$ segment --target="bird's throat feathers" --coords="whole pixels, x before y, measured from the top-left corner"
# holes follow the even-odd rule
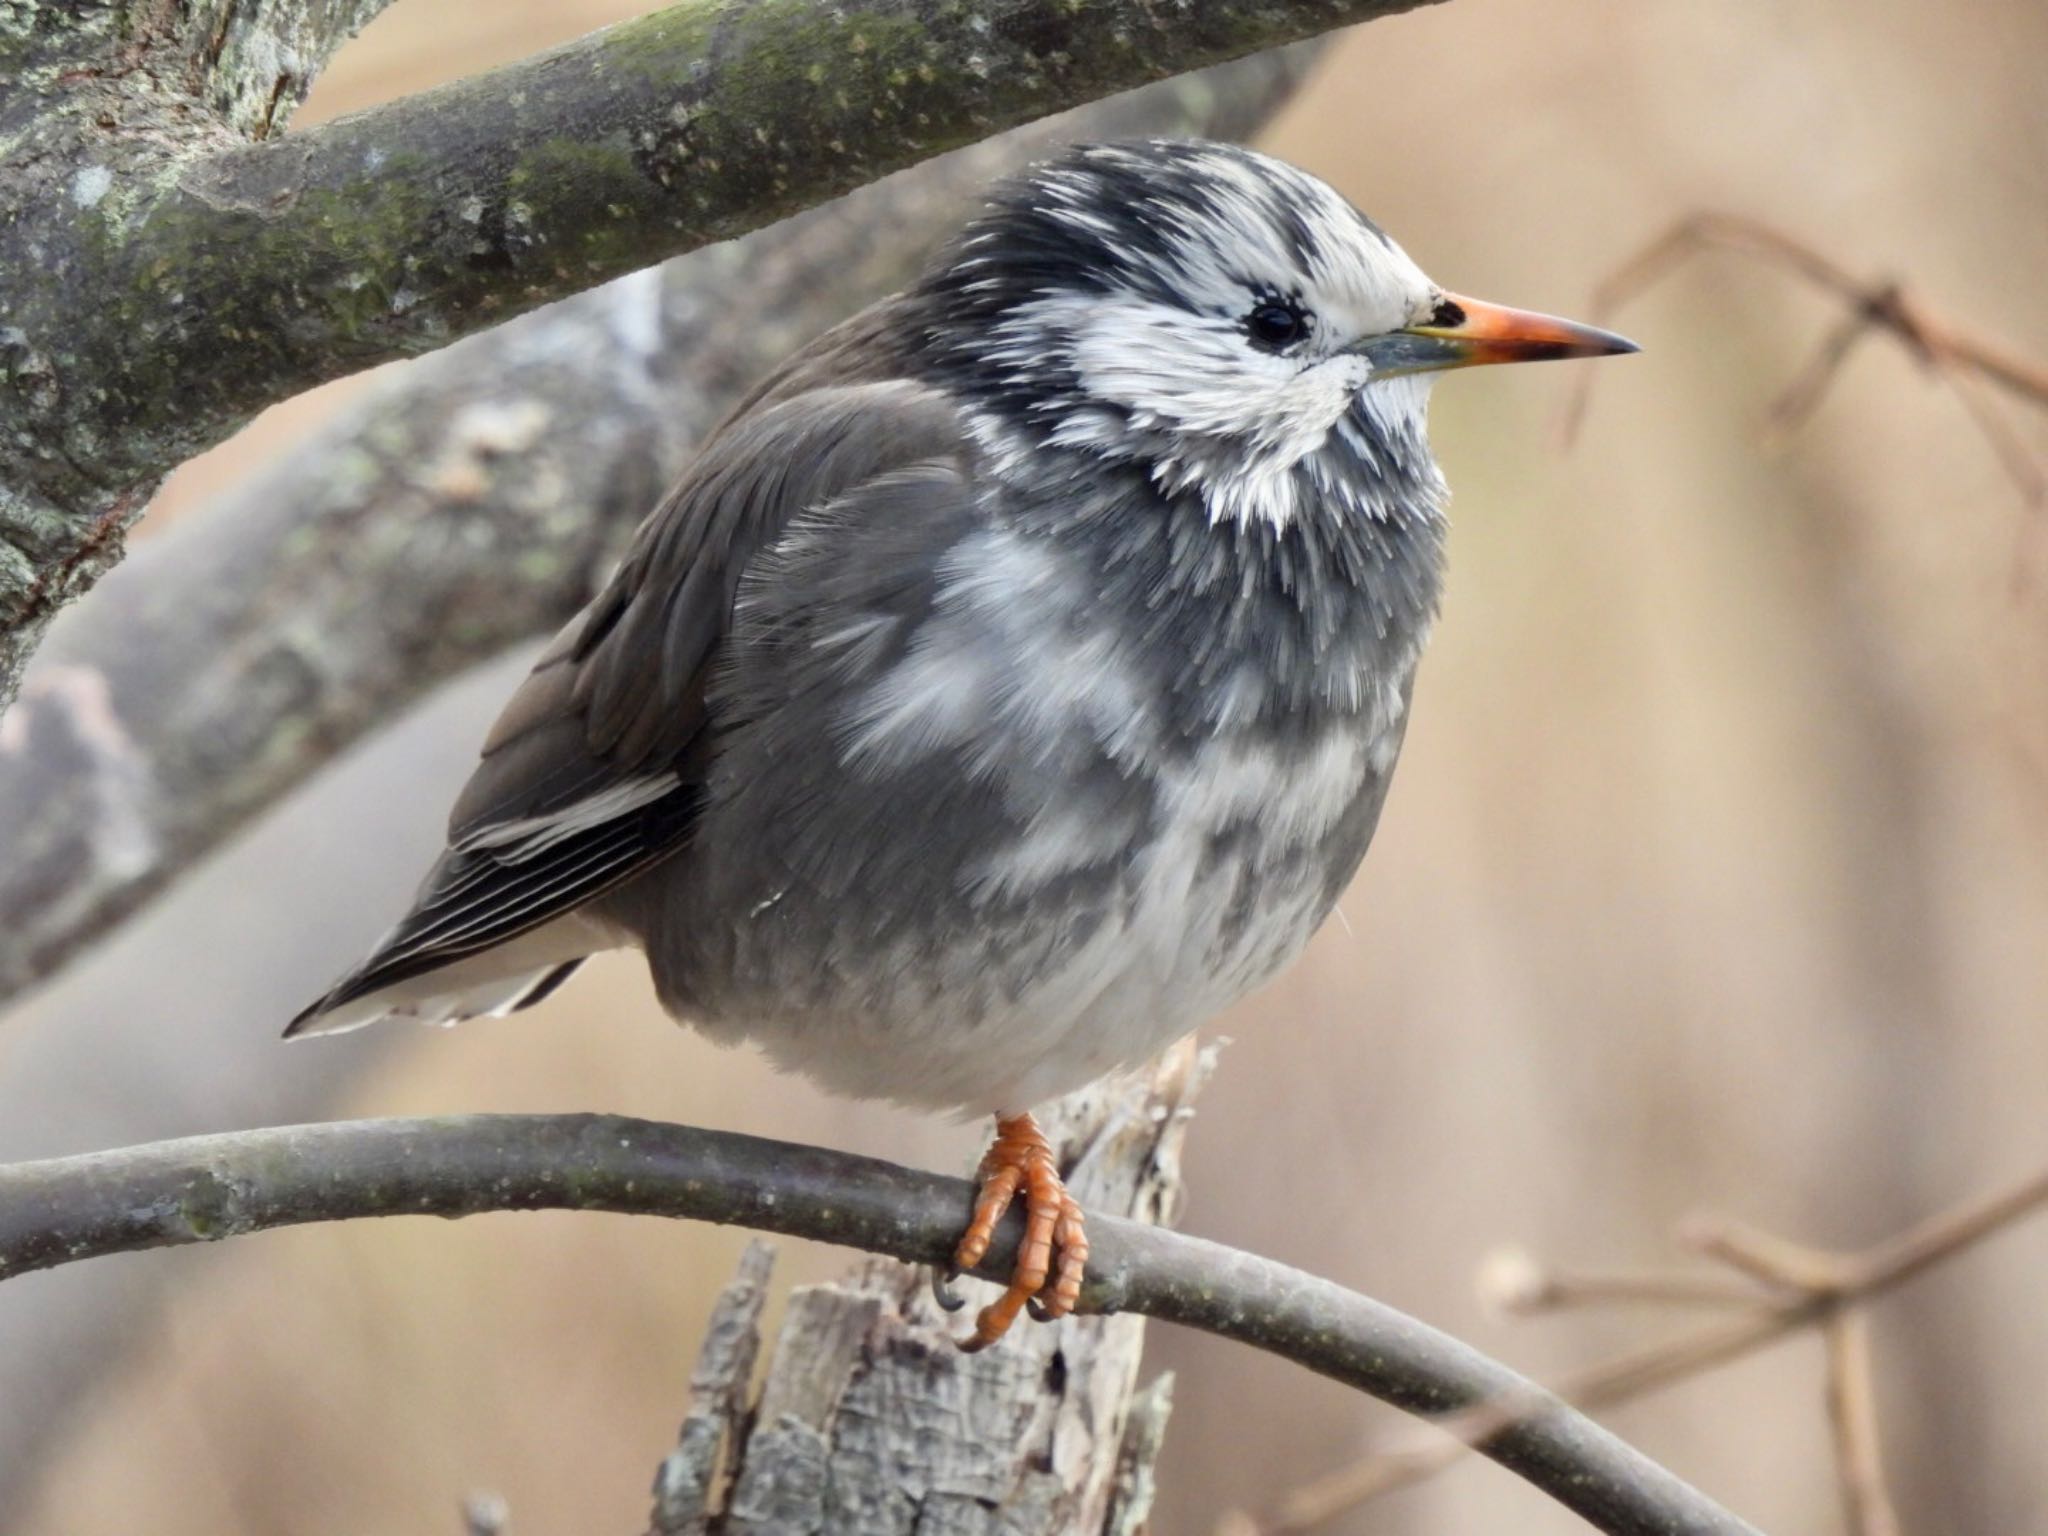
[[[1255,716],[1377,707],[1375,691],[1408,675],[1433,622],[1441,593],[1446,522],[1444,484],[1422,438],[1419,414],[1390,439],[1362,407],[1347,414],[1317,450],[1249,477],[1241,460],[1204,458],[1195,443],[1168,457],[1141,456],[1066,436],[1056,447],[987,415],[972,419],[985,470],[1000,499],[999,519],[1029,543],[1042,539],[1072,555],[1073,568],[1093,572],[1094,601],[1104,612],[1121,614],[1180,664],[1171,692],[1186,691],[1207,723],[1246,723]]]
[[[1224,437],[1166,430],[1142,434],[1142,458],[1155,484],[1169,496],[1193,496],[1212,523],[1262,523],[1277,529],[1302,521],[1363,519],[1387,526],[1440,522],[1449,494],[1425,438],[1428,379],[1405,376],[1362,389],[1346,386],[1337,402],[1317,397],[1306,387],[1292,412],[1277,412],[1259,431]]]
[[[970,412],[973,434],[994,476],[1005,480],[1024,470],[1043,476],[1048,463],[1068,458],[1078,475],[1107,464],[1139,469],[1161,496],[1215,525],[1264,525],[1277,531],[1302,522],[1363,520],[1391,527],[1441,524],[1449,493],[1426,440],[1427,375],[1386,379],[1361,390],[1349,382],[1334,396],[1307,379],[1297,397],[1280,403],[1248,430],[1239,415],[1226,431],[1201,416],[1201,381],[1185,379],[1171,388],[1170,403],[1111,404],[1101,396],[1021,420],[1008,412]]]

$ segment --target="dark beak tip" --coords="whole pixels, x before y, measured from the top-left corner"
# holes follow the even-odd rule
[[[1606,356],[1634,354],[1641,351],[1640,345],[1631,339],[1596,326],[1582,325],[1576,327],[1581,336],[1568,355],[1584,356]]]

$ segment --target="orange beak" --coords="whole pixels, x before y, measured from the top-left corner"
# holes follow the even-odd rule
[[[1532,311],[1517,310],[1445,292],[1429,320],[1386,335],[1370,339],[1358,349],[1373,363],[1375,377],[1483,365],[1631,353],[1640,350],[1635,343],[1608,331]]]

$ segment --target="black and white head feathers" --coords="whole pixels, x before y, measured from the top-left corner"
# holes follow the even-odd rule
[[[1164,492],[1198,494],[1214,521],[1286,523],[1311,501],[1385,518],[1394,506],[1342,471],[1358,461],[1371,481],[1400,480],[1400,502],[1434,503],[1436,480],[1422,432],[1428,380],[1409,376],[1374,381],[1356,345],[1429,316],[1442,293],[1385,233],[1318,178],[1247,149],[1224,144],[1155,141],[1081,147],[998,188],[985,212],[943,252],[913,296],[926,323],[922,339],[945,378],[983,408],[994,456],[1064,447],[1143,465]]]

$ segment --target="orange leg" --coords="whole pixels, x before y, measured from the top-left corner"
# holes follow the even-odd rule
[[[1052,1320],[1070,1313],[1078,1299],[1088,1252],[1083,1213],[1061,1181],[1052,1148],[1032,1116],[1024,1114],[997,1119],[997,1135],[977,1170],[980,1193],[969,1225],[956,1250],[954,1264],[959,1271],[971,1270],[985,1257],[998,1222],[1021,1191],[1026,1205],[1026,1227],[1008,1289],[979,1314],[973,1334],[961,1344],[969,1352],[983,1349],[1003,1336],[1028,1304],[1040,1320]]]

